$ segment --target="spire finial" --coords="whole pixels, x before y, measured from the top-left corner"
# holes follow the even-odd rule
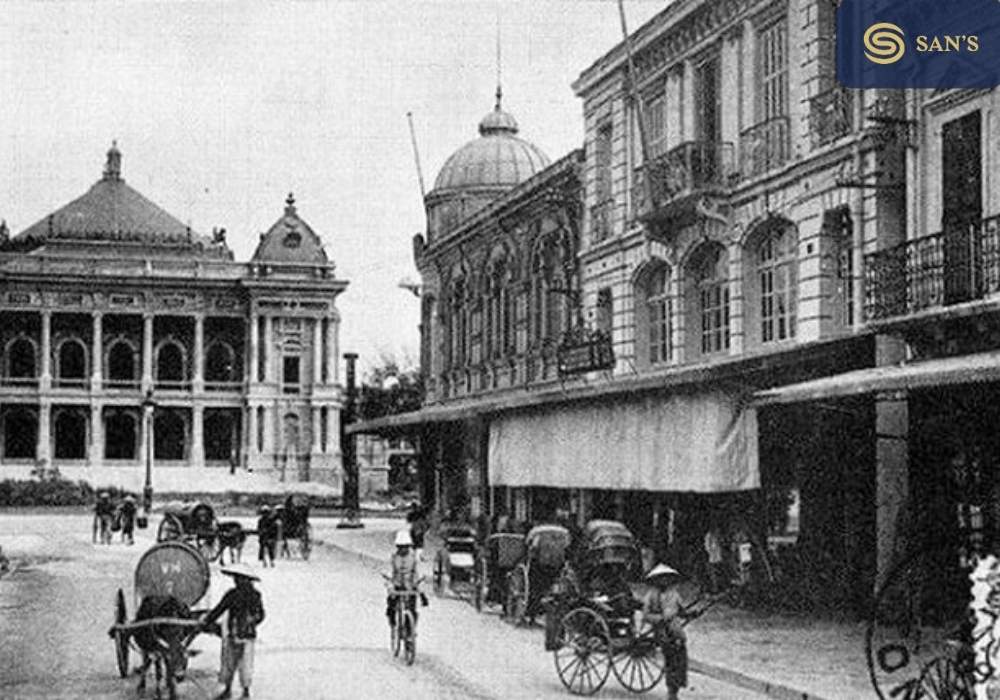
[[[497,82],[495,111],[501,111],[502,89],[502,67],[501,36],[501,23],[500,4],[498,0],[496,7],[496,78]]]
[[[117,147],[117,141],[113,140],[112,145],[107,154],[106,164],[103,175],[103,180],[121,180],[121,153]]]
[[[285,211],[286,215],[296,215],[295,200],[293,193],[290,191],[285,201],[286,205]]]

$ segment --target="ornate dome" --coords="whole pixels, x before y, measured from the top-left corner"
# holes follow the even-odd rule
[[[532,177],[550,164],[549,158],[535,145],[517,137],[518,125],[513,116],[501,108],[502,92],[498,86],[496,106],[479,123],[480,137],[467,143],[449,157],[436,178],[434,191],[479,188],[507,188],[512,187]]]

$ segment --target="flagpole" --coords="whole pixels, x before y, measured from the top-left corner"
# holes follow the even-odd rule
[[[632,101],[636,106],[636,120],[639,136],[643,170],[643,181],[646,199],[650,206],[653,206],[652,185],[649,172],[644,168],[650,161],[649,149],[645,131],[645,112],[642,98],[637,88],[631,41],[627,28],[623,0],[618,0],[618,6],[623,39],[627,60],[627,77],[628,91]]]

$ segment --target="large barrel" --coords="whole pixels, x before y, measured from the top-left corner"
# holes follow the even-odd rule
[[[210,573],[208,562],[196,548],[181,541],[169,541],[156,544],[144,553],[136,566],[134,584],[136,595],[141,599],[151,596],[171,596],[176,598],[192,608],[206,593],[209,585]]]

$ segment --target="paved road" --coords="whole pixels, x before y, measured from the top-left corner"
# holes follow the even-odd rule
[[[384,595],[376,566],[325,546],[309,562],[281,560],[275,569],[259,570],[268,618],[260,629],[254,698],[569,698],[557,679],[550,654],[544,653],[540,629],[512,629],[493,614],[479,614],[460,600],[434,599],[421,616],[417,662],[408,668],[388,652],[388,632],[384,617]],[[82,516],[0,515],[0,547],[22,561],[19,570],[0,580],[0,698],[135,698],[135,680],[117,678],[111,642],[107,637],[115,591],[123,586],[133,614],[131,576],[139,556],[151,543],[148,533],[132,547],[118,544],[105,547],[90,544],[89,519]],[[219,641],[204,635],[192,647],[203,652],[192,659],[189,677],[180,687],[182,698],[203,699],[214,695]],[[712,698],[753,698],[749,693],[694,674],[691,687],[682,697],[704,700]],[[213,568],[212,601],[218,601],[229,582]],[[633,697],[615,685],[613,677],[598,698]],[[666,695],[661,685],[650,697]]]

